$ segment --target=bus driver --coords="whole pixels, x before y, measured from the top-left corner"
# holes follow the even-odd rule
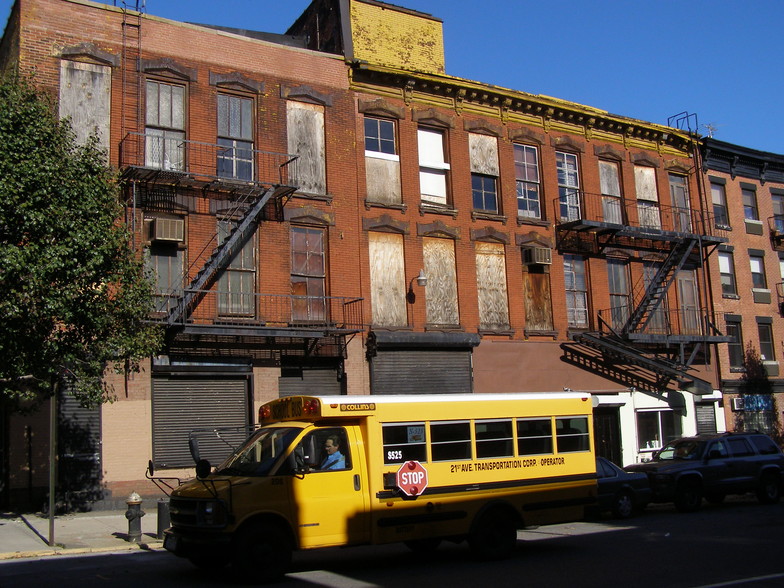
[[[337,435],[330,435],[325,442],[324,448],[326,455],[320,466],[319,470],[334,470],[345,469],[345,457],[340,451],[340,443]]]

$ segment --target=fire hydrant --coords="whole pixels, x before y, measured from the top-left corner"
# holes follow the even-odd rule
[[[141,525],[141,519],[146,513],[141,509],[142,499],[139,494],[134,491],[129,496],[126,501],[128,508],[124,515],[128,520],[128,541],[136,543],[140,542],[142,534]]]

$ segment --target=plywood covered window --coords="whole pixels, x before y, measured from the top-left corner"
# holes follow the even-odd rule
[[[553,331],[553,324],[550,279],[550,275],[545,270],[545,265],[528,265],[528,271],[523,274],[524,298],[525,302],[526,322],[526,331]]]
[[[475,246],[479,316],[480,328],[490,330],[509,329],[507,286],[504,245],[499,243],[476,242]]]
[[[325,134],[324,121],[324,107],[320,105],[294,101],[288,101],[287,109],[288,152],[293,155],[297,155],[298,159],[295,164],[296,174],[295,180],[301,192],[316,194],[326,194]]]
[[[655,170],[653,167],[643,166],[634,166],[636,195],[638,211],[639,223],[641,227],[654,228],[661,228],[661,223],[658,194],[656,185]]]
[[[377,326],[405,326],[407,322],[405,294],[406,285],[404,272],[403,239],[402,235],[376,232],[369,232],[369,249],[372,316],[373,324]]]
[[[450,168],[446,155],[445,142],[445,134],[442,130],[420,127],[417,132],[420,176],[420,187],[421,197],[423,201],[446,205],[447,199],[448,172]]]
[[[426,290],[426,308],[427,324],[432,325],[446,325],[453,326],[459,324],[459,317],[454,242],[450,239],[426,237],[423,241],[424,270],[428,280]]]
[[[602,201],[603,221],[608,223],[617,224],[622,224],[623,217],[622,212],[621,190],[619,178],[619,170],[617,162],[605,161],[599,161],[600,182],[602,197]]]

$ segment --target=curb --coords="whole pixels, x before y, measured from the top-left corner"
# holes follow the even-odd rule
[[[16,560],[57,556],[69,556],[91,554],[119,552],[138,550],[149,551],[158,551],[163,550],[163,545],[162,541],[153,541],[155,542],[135,543],[130,543],[124,546],[92,547],[68,548],[53,548],[44,550],[40,550],[20,552],[0,553],[0,561]]]

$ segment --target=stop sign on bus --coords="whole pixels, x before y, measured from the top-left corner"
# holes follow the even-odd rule
[[[427,487],[428,483],[428,475],[426,470],[420,462],[411,460],[405,463],[400,467],[396,474],[396,485],[405,495],[414,497],[422,494]]]

